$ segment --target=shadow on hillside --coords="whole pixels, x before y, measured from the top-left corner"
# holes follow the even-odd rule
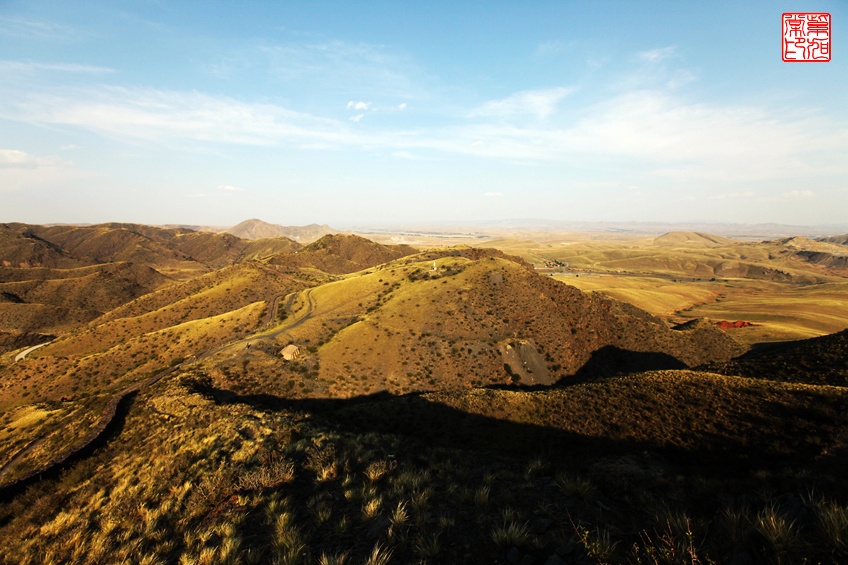
[[[590,380],[628,373],[658,370],[687,369],[687,365],[672,355],[660,352],[640,352],[622,349],[611,345],[607,345],[593,352],[589,360],[570,377],[565,378],[563,382],[567,383],[572,380],[583,381]]]
[[[306,411],[333,422],[346,431],[357,433],[374,433],[406,436],[412,446],[441,447],[492,453],[512,457],[528,458],[541,456],[548,461],[581,465],[603,458],[633,456],[640,458],[648,453],[681,472],[729,477],[772,466],[822,469],[815,461],[821,446],[789,444],[784,440],[798,414],[788,407],[775,406],[773,420],[749,414],[742,426],[756,431],[755,436],[738,438],[703,430],[691,448],[666,445],[659,441],[630,439],[621,428],[605,437],[586,435],[554,427],[520,422],[534,419],[534,414],[518,412],[522,404],[504,407],[512,419],[490,417],[455,408],[427,398],[419,393],[397,396],[384,392],[347,399],[287,399],[267,394],[243,395],[211,386],[207,383],[194,383],[195,390],[219,403],[240,403],[264,410]],[[490,402],[490,398],[469,393],[468,402]],[[585,416],[588,422],[595,415],[588,410]],[[655,438],[663,437],[663,431],[658,429]]]
[[[85,460],[98,450],[105,446],[122,432],[129,412],[137,395],[137,390],[124,395],[116,404],[114,416],[103,422],[83,439],[82,445],[69,452],[60,453],[44,466],[0,487],[0,503],[9,501],[32,485],[44,480],[51,480],[59,478],[62,474],[80,462]]]
[[[703,367],[707,370],[729,375],[784,382],[792,382],[843,387],[848,386],[848,329],[837,333],[801,340],[759,343],[754,345],[751,350],[724,363],[714,363]]]
[[[593,352],[587,362],[575,372],[569,375],[561,377],[551,385],[492,384],[481,388],[494,390],[533,391],[541,391],[553,388],[561,388],[627,374],[648,371],[678,369],[688,369],[687,365],[672,355],[660,352],[642,352],[627,350],[611,345],[607,345]]]

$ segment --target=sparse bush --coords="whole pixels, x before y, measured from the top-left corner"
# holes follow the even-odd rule
[[[581,525],[575,528],[577,535],[587,554],[591,557],[602,563],[611,561],[615,554],[619,541],[613,541],[609,529],[597,527],[593,531]]]

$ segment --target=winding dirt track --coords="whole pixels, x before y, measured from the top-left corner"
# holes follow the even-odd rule
[[[14,359],[15,362],[18,362],[26,358],[27,355],[33,351],[34,351],[49,344],[53,342],[51,341],[32,346],[17,354]]]

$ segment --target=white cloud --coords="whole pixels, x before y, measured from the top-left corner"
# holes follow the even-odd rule
[[[788,198],[809,198],[814,196],[816,194],[810,190],[795,190],[784,193],[783,197],[784,196]]]
[[[359,114],[349,118],[350,121],[357,123],[364,117],[364,114]]]
[[[223,184],[225,185],[220,185],[219,184],[218,189],[226,191],[235,192],[240,192],[244,190],[244,189],[239,187]]]
[[[639,59],[648,63],[658,63],[675,57],[676,53],[676,46],[668,46],[661,48],[657,48],[637,53]]]
[[[368,103],[361,101],[348,101],[346,108],[349,109],[353,109],[357,111],[361,111],[369,109],[372,103]]]
[[[494,197],[499,197],[503,196],[503,193],[501,192],[485,192],[484,195],[491,198]]]
[[[80,147],[74,144],[68,144],[60,147],[61,152],[62,151],[72,151],[80,148]]]
[[[487,102],[470,113],[469,117],[490,117],[507,119],[532,115],[541,120],[546,118],[553,112],[560,101],[573,91],[573,89],[560,87],[550,89],[518,92],[504,99]]]
[[[0,150],[0,166],[21,166],[31,158],[25,152],[17,150]]]
[[[44,157],[34,156],[20,150],[4,149],[0,149],[0,168],[18,168],[33,169],[49,167],[53,168],[58,167],[68,167],[73,165],[72,162],[63,160],[56,157]]]
[[[407,105],[406,103],[402,103],[398,105],[398,109],[403,110],[407,109]]]
[[[20,150],[12,149],[0,149],[0,190],[14,190],[25,189],[60,183],[65,184],[72,179],[89,176],[86,172],[75,171],[73,162],[53,156],[36,156]]]

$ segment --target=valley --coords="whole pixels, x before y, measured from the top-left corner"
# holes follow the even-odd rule
[[[0,555],[20,555],[19,562],[130,560],[139,549],[152,562],[431,563],[765,562],[848,558],[848,494],[839,472],[848,461],[848,247],[837,237],[734,238],[698,232],[623,235],[528,232],[381,233],[375,240],[317,225],[283,229],[251,219],[229,233],[122,224],[83,227],[0,224],[0,483]]]

